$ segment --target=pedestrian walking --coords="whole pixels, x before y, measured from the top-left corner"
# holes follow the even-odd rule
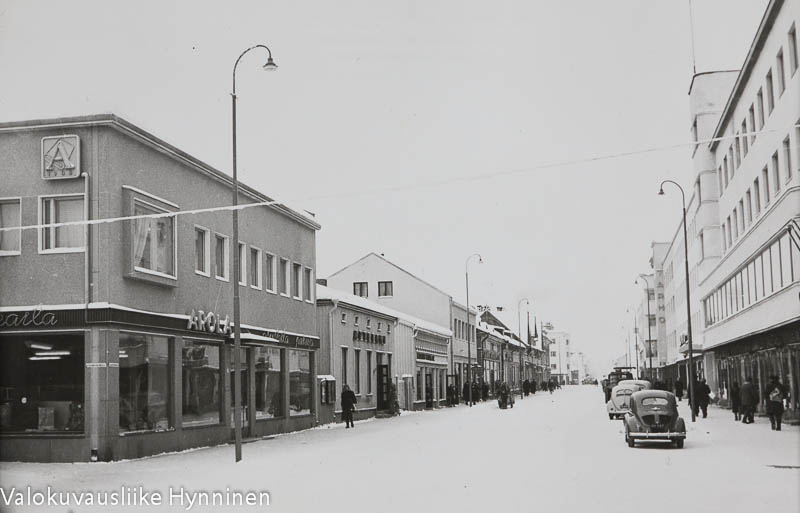
[[[353,413],[357,399],[354,393],[347,384],[344,384],[341,395],[342,417],[346,424],[346,428],[354,427],[353,418]]]
[[[526,378],[523,382],[523,392],[524,396],[528,396],[530,393],[530,381],[527,379]]]
[[[684,390],[684,386],[681,380],[678,378],[675,382],[675,394],[679,400],[677,401],[681,401],[683,396]]]
[[[711,391],[707,384],[705,379],[702,379],[694,383],[693,391],[695,396],[692,401],[692,406],[695,416],[697,416],[702,409],[702,417],[707,418],[707,410],[709,402],[709,395]]]
[[[778,376],[774,375],[770,377],[770,382],[766,388],[764,396],[766,401],[766,410],[770,420],[772,430],[781,431],[782,416],[784,412],[784,401],[787,397],[786,387],[780,382]]]
[[[482,397],[482,401],[487,401],[489,397],[489,385],[484,380],[481,385]]]
[[[740,421],[741,401],[741,391],[738,382],[734,382],[731,389],[730,393],[731,407],[735,417],[735,421]]]
[[[537,387],[537,385],[535,380],[536,379],[532,380],[530,384],[531,386],[531,393],[535,395]]]
[[[469,381],[465,381],[465,382],[462,388],[462,398],[465,403],[469,403],[469,397],[470,385]]]
[[[747,376],[741,388],[742,423],[749,424],[754,422],[754,412],[759,400],[757,391],[750,376]]]

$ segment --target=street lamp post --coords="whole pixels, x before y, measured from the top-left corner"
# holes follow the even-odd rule
[[[524,341],[522,337],[521,330],[521,319],[520,321],[521,307],[522,303],[525,302],[527,306],[530,306],[530,301],[526,298],[522,298],[518,303],[518,330],[520,341],[523,342],[523,346],[520,358],[520,381],[523,381],[524,375],[525,374],[524,357],[525,356],[524,351],[528,341]]]
[[[686,212],[685,193],[682,187],[677,183],[671,180],[665,180],[661,183],[658,195],[664,195],[663,186],[666,183],[671,183],[681,191],[684,241],[685,286],[687,315],[687,335],[689,367],[688,378],[688,390],[690,399],[692,403],[692,422],[696,421],[694,406],[693,388],[695,376],[695,372],[693,360],[693,345],[691,321],[691,310],[688,257],[688,240],[686,220]]]
[[[468,389],[468,401],[470,408],[473,404],[472,389],[472,374],[471,351],[471,345],[472,331],[469,324],[469,262],[474,257],[478,257],[478,263],[482,263],[482,258],[480,254],[474,253],[467,258],[465,262],[466,303],[467,319],[467,341],[468,357],[467,380],[469,384]]]
[[[234,264],[233,297],[234,347],[234,381],[233,385],[234,399],[235,462],[239,462],[242,458],[242,448],[241,389],[240,371],[241,363],[240,297],[239,293],[240,271],[239,239],[238,204],[237,146],[236,87],[236,72],[239,62],[246,53],[257,48],[264,48],[268,53],[268,59],[262,68],[266,71],[276,70],[277,66],[274,62],[269,48],[264,45],[254,45],[241,53],[235,62],[232,74],[232,155],[233,201],[232,220]]]
[[[645,285],[645,295],[647,307],[647,318],[648,334],[647,347],[649,362],[649,369],[648,378],[652,380],[653,369],[651,339],[651,329],[650,318],[651,314],[650,307],[650,287],[648,281],[644,275],[640,275],[640,277],[643,281]],[[634,282],[638,284],[638,280]]]

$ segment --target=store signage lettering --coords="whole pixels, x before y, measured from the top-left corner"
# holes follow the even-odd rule
[[[51,327],[57,325],[57,319],[55,313],[51,312],[44,312],[40,307],[38,309],[21,313],[0,313],[0,327],[11,328],[34,327]]]
[[[218,315],[213,312],[205,312],[202,310],[192,310],[188,322],[187,329],[192,330],[227,335],[231,333],[232,327],[228,315],[223,319]]]

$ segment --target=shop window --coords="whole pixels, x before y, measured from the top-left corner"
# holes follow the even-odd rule
[[[290,384],[289,397],[289,410],[291,416],[311,414],[311,388],[312,384],[311,365],[311,353],[307,351],[296,350],[290,349],[288,357],[289,363]]]
[[[27,334],[23,336],[0,336],[0,433],[84,432],[84,335],[61,334],[57,335],[39,335]]]
[[[170,338],[162,336],[122,333],[119,340],[119,432],[129,432],[149,430],[162,431],[170,429],[172,425],[170,416],[172,379],[170,369],[172,368],[169,347]]]
[[[152,272],[174,277],[175,273],[175,244],[174,217],[159,217],[157,218],[139,218],[133,220],[133,255],[134,267],[137,271]],[[167,211],[134,201],[134,215],[146,215],[163,213]]]
[[[219,345],[207,344],[184,339],[184,346],[182,350],[182,414],[184,426],[209,425],[220,424],[222,379],[221,381],[221,350]]]
[[[265,347],[256,347],[255,355],[256,379],[255,383],[256,419],[284,417],[283,403],[283,377],[281,360],[282,354],[281,348]]]
[[[17,199],[10,198],[8,199],[0,199],[0,228],[6,228],[19,227],[21,224],[21,199]],[[20,254],[21,242],[21,230],[14,230],[10,231],[0,231],[0,256],[7,255],[16,255]]]
[[[83,195],[72,195],[70,196],[62,196],[41,198],[41,221],[42,225],[80,221],[84,219],[84,200]],[[84,251],[84,226],[78,225],[70,225],[68,226],[46,227],[40,229],[40,252],[65,252]]]

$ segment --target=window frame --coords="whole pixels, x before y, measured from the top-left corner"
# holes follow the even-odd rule
[[[778,94],[778,98],[782,97],[782,94],[785,92],[786,88],[785,65],[784,58],[783,48],[780,48],[776,55],[776,70],[777,78]]]
[[[135,260],[132,265],[134,272],[146,274],[177,281],[177,275],[178,269],[177,262],[178,260],[177,255],[178,251],[177,240],[178,225],[177,220],[177,215],[170,216],[173,222],[173,228],[172,232],[173,238],[173,270],[174,274],[170,274],[137,266]],[[158,206],[150,202],[134,196],[132,204],[134,214],[137,203],[145,205],[150,208],[160,211],[162,213],[175,213],[165,208]]]
[[[231,282],[230,272],[231,268],[230,247],[230,237],[227,236],[221,233],[215,232],[214,235],[215,247],[214,245],[215,255],[215,273],[214,275],[216,279],[225,282]],[[220,267],[217,261],[217,253],[216,251],[218,239],[222,239],[224,243],[223,250],[223,263],[222,268],[224,272],[223,276],[217,275],[217,270]]]
[[[767,114],[769,115],[773,112],[775,105],[774,86],[773,73],[771,68],[766,74],[765,83],[766,81],[767,99],[767,106],[768,110]]]
[[[279,257],[279,267],[278,282],[277,286],[280,295],[284,297],[290,297],[290,270],[289,266],[290,262],[288,258]],[[284,281],[285,293],[281,288],[280,280],[283,276]]]
[[[785,170],[786,172],[785,184],[791,181],[793,177],[792,169],[791,140],[789,135],[787,135],[782,142],[782,150]]]
[[[195,274],[206,277],[210,277],[211,265],[210,245],[211,237],[211,230],[200,225],[194,224],[195,238]],[[204,263],[206,270],[205,272],[197,269],[196,239],[198,232],[203,232],[205,235],[204,250],[205,254]]]
[[[368,298],[368,282],[353,282],[353,295],[360,297],[367,298]],[[359,290],[363,284],[364,294],[364,295],[359,294],[356,290],[356,286],[359,286]]]
[[[0,204],[5,203],[16,203],[18,206],[18,222],[17,226],[22,226],[22,197],[0,197]],[[17,242],[18,250],[0,250],[0,257],[9,256],[17,256],[21,255],[22,244],[21,237],[22,232],[21,228],[17,230]],[[15,232],[6,230],[5,234],[9,234],[9,236]]]
[[[303,275],[302,271],[303,267],[302,264],[292,261],[290,269],[290,277],[292,281],[290,288],[290,293],[292,298],[296,300],[302,301],[302,285],[303,285],[302,281]],[[295,283],[296,280],[297,293],[295,296],[295,291],[293,290]]]
[[[307,266],[302,266],[302,274],[303,282],[301,286],[301,291],[304,301],[313,305],[315,301],[315,286],[314,273],[313,269]],[[308,292],[308,297],[306,297],[306,292]]]
[[[798,61],[797,34],[796,24],[794,22],[787,34],[787,40],[788,56],[790,67],[789,77],[793,77],[800,64]]]
[[[247,265],[247,256],[248,252],[247,249],[248,245],[242,241],[238,241],[237,248],[239,259],[239,285],[246,287],[248,286]]]
[[[270,274],[270,280],[272,284],[272,288],[269,288],[267,281],[263,281],[264,290],[269,293],[277,294],[277,271],[279,259],[274,253],[262,250],[265,270],[262,274],[262,278]],[[270,257],[273,265],[268,265],[268,257]]]
[[[263,286],[263,273],[264,275],[262,256],[263,252],[260,248],[251,245],[249,248],[250,265],[254,262],[258,262],[256,269],[257,284],[256,282],[255,286],[252,282],[252,271],[250,274],[248,282],[250,288],[257,290],[262,290]],[[253,256],[254,251],[256,256]]]
[[[378,284],[378,297],[393,297],[393,281],[379,281]],[[386,291],[386,287],[387,283],[391,293],[389,294],[382,294],[381,292],[381,288],[382,284],[384,288],[384,292]]]
[[[42,195],[38,196],[38,224],[41,226],[47,224],[55,224],[60,221],[45,223],[44,218],[44,204],[45,200],[51,200],[57,198],[65,199],[70,198],[81,198],[83,202],[82,220],[86,221],[86,199],[84,193],[61,193],[63,194]],[[85,251],[86,239],[85,229],[84,227],[83,243],[80,247],[68,248],[57,248],[45,249],[44,244],[45,228],[41,227],[37,229],[38,249],[38,254],[54,254],[79,253]],[[53,235],[57,228],[51,228]]]

